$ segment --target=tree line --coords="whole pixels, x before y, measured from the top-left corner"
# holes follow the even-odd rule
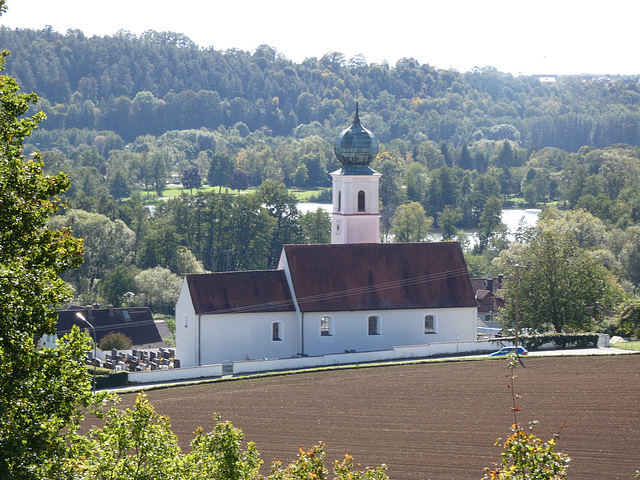
[[[252,131],[262,130],[267,136],[301,136],[310,128],[329,139],[345,123],[354,110],[355,94],[359,90],[362,109],[370,115],[366,122],[382,141],[403,140],[415,145],[427,138],[438,143],[444,141],[457,146],[483,138],[491,140],[518,140],[526,148],[556,147],[573,153],[585,144],[601,148],[618,143],[640,145],[639,76],[586,77],[582,76],[558,77],[554,83],[541,82],[537,76],[514,77],[487,66],[466,72],[441,69],[404,57],[394,65],[370,63],[361,54],[349,59],[336,51],[295,64],[269,45],[258,45],[254,51],[231,49],[224,51],[199,47],[182,33],[148,31],[138,36],[124,30],[105,37],[87,37],[78,29],[61,34],[48,27],[40,30],[0,28],[0,43],[12,52],[6,69],[26,91],[33,91],[41,97],[38,107],[48,115],[47,129],[85,128],[114,131],[127,143],[143,135],[158,136],[169,130],[231,128],[240,121]]]

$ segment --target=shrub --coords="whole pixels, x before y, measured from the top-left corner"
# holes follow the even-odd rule
[[[104,351],[113,349],[122,350],[126,350],[131,348],[132,344],[132,340],[124,334],[117,332],[110,332],[99,341],[99,348]]]
[[[531,335],[525,335],[519,336],[519,344],[523,346],[530,351],[534,351],[539,349],[544,345],[550,343],[557,349],[576,348],[594,348],[598,347],[599,335],[596,333],[555,334]],[[490,341],[501,344],[510,344],[514,342],[515,337],[500,337],[502,338],[492,339]]]
[[[128,372],[110,372],[108,375],[96,376],[96,388],[99,389],[107,388],[126,385],[128,382]]]

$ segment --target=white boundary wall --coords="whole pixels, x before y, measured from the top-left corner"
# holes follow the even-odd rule
[[[395,347],[389,350],[373,351],[323,355],[319,356],[299,357],[276,359],[253,360],[233,362],[233,374],[245,374],[340,365],[356,364],[381,361],[396,360],[463,354],[485,353],[495,351],[498,347],[497,343],[486,341],[469,341],[465,342],[446,342],[421,345]],[[217,364],[197,367],[191,367],[163,370],[129,373],[129,381],[133,383],[159,383],[202,378],[221,377],[228,372],[223,372],[223,365]],[[601,333],[599,343],[599,347],[609,347],[609,336]]]
[[[481,341],[434,343],[423,345],[395,347],[388,350],[333,354],[317,356],[254,360],[233,362],[233,374],[238,375],[283,370],[293,370],[307,368],[365,363],[401,359],[407,359],[446,355],[482,353],[496,350],[496,346],[493,342]],[[220,364],[197,367],[192,367],[144,372],[129,373],[129,381],[135,383],[159,383],[172,381],[214,377],[222,377],[224,367]]]
[[[158,370],[139,372],[130,372],[128,376],[129,382],[136,383],[158,383],[169,382],[177,380],[184,380],[222,376],[222,364],[197,367],[175,368],[164,370]]]

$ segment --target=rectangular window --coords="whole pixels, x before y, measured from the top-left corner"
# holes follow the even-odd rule
[[[380,335],[380,317],[378,316],[369,316],[368,319],[368,334],[371,335]]]
[[[427,334],[431,333],[435,333],[435,317],[432,315],[426,315],[424,318],[424,333]]]
[[[275,341],[282,341],[282,337],[281,333],[282,327],[282,323],[280,322],[274,322],[272,325],[272,340]]]
[[[328,316],[323,316],[322,318],[321,316],[320,327],[320,332],[321,336],[329,336],[333,335],[333,326],[332,317]]]

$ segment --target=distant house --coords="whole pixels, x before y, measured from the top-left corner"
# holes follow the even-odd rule
[[[472,278],[471,282],[475,297],[478,314],[478,333],[482,333],[495,334],[501,330],[502,326],[497,323],[494,318],[499,308],[503,307],[506,303],[497,295],[497,291],[502,287],[503,275],[494,278],[490,277],[484,278]]]
[[[161,338],[168,336],[170,332],[164,322],[155,321],[148,307],[124,308],[115,308],[111,306],[104,308],[89,306],[71,306],[68,310],[58,310],[58,321],[56,329],[57,338],[71,331],[72,327],[76,325],[83,329],[87,329],[89,334],[93,339],[93,330],[81,319],[76,315],[80,312],[95,330],[97,344],[105,336],[112,332],[122,333],[131,339],[134,347],[149,348],[166,347]],[[50,342],[57,339],[46,339]]]

